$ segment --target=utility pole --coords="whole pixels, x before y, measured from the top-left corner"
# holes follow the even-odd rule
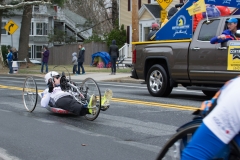
[[[132,42],[136,42],[139,41],[139,25],[138,10],[138,0],[131,0],[132,2]],[[135,45],[132,44],[132,53],[133,55],[133,51],[135,50]]]
[[[132,41],[135,42],[139,41],[139,24],[138,9],[138,0],[132,0]]]

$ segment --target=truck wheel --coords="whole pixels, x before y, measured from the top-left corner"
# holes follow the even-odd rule
[[[202,90],[202,91],[205,95],[209,97],[213,97],[216,93],[216,91],[212,91]]]
[[[148,72],[147,79],[147,86],[149,93],[153,96],[160,97],[167,96],[171,93],[172,89],[172,87],[170,87],[170,84],[168,80],[169,80],[165,70],[162,66],[157,64],[157,65],[152,66]]]

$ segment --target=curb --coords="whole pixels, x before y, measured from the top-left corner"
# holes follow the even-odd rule
[[[129,77],[126,77],[122,78],[117,78],[104,80],[100,80],[98,81],[105,82],[111,82],[126,83],[133,83],[140,84],[144,84],[145,81],[144,80],[134,79],[133,79]],[[12,74],[0,73],[0,75],[5,76],[19,77],[23,77],[26,76],[24,77],[30,76],[44,78],[44,74],[17,74],[19,73],[15,74]]]

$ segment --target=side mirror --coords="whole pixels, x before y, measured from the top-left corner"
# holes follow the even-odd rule
[[[240,30],[237,30],[235,34],[235,36],[240,38]]]

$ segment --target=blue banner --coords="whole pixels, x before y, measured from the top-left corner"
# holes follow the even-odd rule
[[[206,5],[207,4],[210,4],[222,6],[233,7],[240,8],[240,0],[205,0]],[[189,0],[191,1],[193,0]]]
[[[189,0],[175,15],[171,17],[169,21],[157,32],[156,36],[156,40],[167,40],[184,39],[188,39],[192,38],[193,26],[192,16],[189,15],[187,10],[185,10],[193,4],[193,0]]]
[[[192,38],[193,29],[193,25],[192,16],[191,17],[186,9],[192,5],[193,3],[197,1],[198,0],[188,0],[188,2],[172,17],[171,18],[157,33],[156,36],[156,40],[169,40],[184,39],[188,39]],[[240,8],[240,0],[205,0],[205,3],[208,4],[223,6],[231,7],[235,7]]]

